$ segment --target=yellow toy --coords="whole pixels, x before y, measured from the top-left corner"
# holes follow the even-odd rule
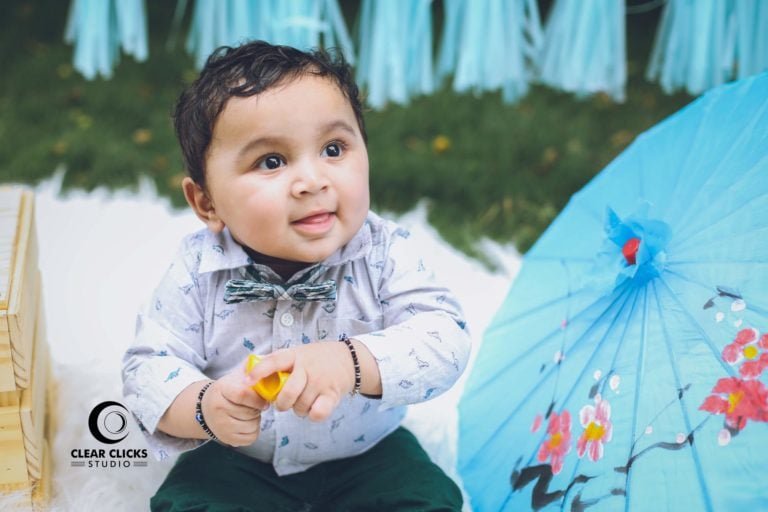
[[[261,397],[270,402],[274,401],[282,388],[285,382],[290,376],[289,372],[278,371],[260,380],[251,388],[258,393]],[[246,373],[250,373],[256,364],[262,361],[258,355],[252,354],[248,356],[246,364]]]

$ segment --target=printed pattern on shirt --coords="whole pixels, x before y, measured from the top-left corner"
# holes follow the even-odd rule
[[[335,342],[342,333],[365,344],[378,363],[384,392],[380,401],[359,396],[345,397],[329,419],[319,423],[269,409],[263,412],[260,439],[242,452],[273,464],[280,475],[300,471],[322,461],[361,453],[397,427],[404,416],[403,406],[433,398],[448,389],[461,374],[469,356],[469,340],[462,313],[451,292],[436,283],[423,255],[414,250],[410,232],[371,213],[353,240],[317,266],[309,266],[285,282],[272,269],[254,263],[226,230],[217,235],[204,229],[186,238],[146,309],[140,314],[135,341],[125,355],[123,368],[124,390],[127,404],[141,424],[152,450],[159,458],[200,445],[200,441],[173,438],[157,430],[157,424],[164,411],[187,385],[203,379],[216,379],[241,366],[247,354],[267,354],[275,349],[319,342]],[[223,299],[226,281],[241,278],[248,267],[258,272],[249,272],[286,289],[315,271],[318,282],[335,281],[338,294],[335,301],[270,300],[227,304]]]

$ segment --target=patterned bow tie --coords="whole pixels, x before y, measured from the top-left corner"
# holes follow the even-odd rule
[[[286,288],[279,284],[267,282],[261,272],[249,269],[248,273],[255,279],[231,279],[225,284],[224,302],[228,304],[255,301],[285,300],[306,301],[336,301],[336,283],[333,279],[318,283],[310,283],[320,272],[314,272],[303,282],[294,284]]]

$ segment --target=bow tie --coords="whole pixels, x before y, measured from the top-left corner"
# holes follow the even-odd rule
[[[255,279],[231,279],[225,284],[224,302],[228,304],[255,301],[285,300],[306,301],[336,301],[336,282],[332,280],[316,283],[309,282],[320,273],[315,271],[303,282],[292,285],[287,288],[279,284],[267,282],[262,273],[257,270],[249,269],[248,273],[252,275]]]

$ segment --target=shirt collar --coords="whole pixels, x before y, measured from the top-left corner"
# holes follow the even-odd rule
[[[201,238],[201,253],[200,266],[198,272],[201,274],[218,271],[235,269],[254,265],[253,260],[249,257],[240,244],[236,242],[227,228],[218,233],[214,233],[207,229],[202,230],[196,236]],[[336,251],[325,260],[309,267],[297,273],[294,277],[299,277],[311,269],[315,269],[319,265],[326,267],[335,267],[366,256],[370,252],[372,245],[371,220],[369,215],[361,228],[347,244]],[[257,267],[267,269],[268,267],[261,265],[255,265]],[[274,273],[270,268],[270,273]]]

